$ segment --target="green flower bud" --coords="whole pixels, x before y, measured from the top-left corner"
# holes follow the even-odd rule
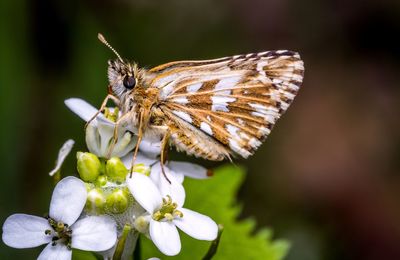
[[[96,179],[95,184],[95,185],[101,187],[107,184],[108,179],[107,176],[106,176],[102,174]]]
[[[129,203],[128,193],[125,188],[124,190],[120,189],[116,189],[110,194],[109,194],[106,200],[106,207],[107,211],[108,211],[115,214],[123,213],[127,208]]]
[[[125,181],[125,179],[128,173],[128,170],[123,163],[118,157],[111,157],[106,163],[106,173],[108,177],[112,180],[116,181],[121,182]]]
[[[149,221],[146,217],[140,216],[139,217],[135,219],[134,223],[134,227],[140,232],[142,233],[146,233],[148,230],[149,225]]]
[[[101,165],[99,158],[95,155],[91,153],[85,152],[77,152],[77,169],[81,179],[84,181],[90,182],[94,181],[98,177],[100,173]]]
[[[147,176],[151,175],[150,174],[150,167],[145,166],[143,163],[139,163],[141,164],[135,164],[133,168],[133,172],[135,172],[143,174]]]
[[[104,208],[106,203],[106,199],[101,189],[96,188],[89,191],[88,194],[86,203],[85,208],[87,212],[94,214],[100,214],[104,213]]]

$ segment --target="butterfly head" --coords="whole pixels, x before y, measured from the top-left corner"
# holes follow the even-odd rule
[[[108,74],[109,84],[111,91],[116,97],[121,98],[132,91],[136,85],[137,82],[138,70],[137,64],[128,62],[123,60],[116,50],[107,42],[103,35],[99,33],[98,36],[99,40],[109,48],[116,54],[117,58],[116,60],[108,60]]]
[[[133,90],[137,84],[137,80],[138,72],[137,64],[119,60],[120,59],[114,60],[108,60],[108,77],[111,91],[116,97],[121,98],[125,95]]]

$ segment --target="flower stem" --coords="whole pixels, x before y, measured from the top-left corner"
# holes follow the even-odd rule
[[[117,246],[112,259],[115,260],[120,260],[122,257],[123,252],[125,247],[125,243],[128,235],[131,230],[131,226],[126,224],[123,229],[121,236],[119,239]]]
[[[212,259],[212,258],[217,252],[217,250],[219,245],[220,239],[223,231],[223,227],[220,223],[218,226],[218,231],[217,238],[213,241],[212,242],[209,249],[207,253],[202,259],[204,260],[208,260]]]
[[[61,179],[61,173],[59,169],[53,176],[53,181],[55,186]]]

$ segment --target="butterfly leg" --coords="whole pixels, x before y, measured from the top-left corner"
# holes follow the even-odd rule
[[[143,111],[141,111],[139,119],[139,122],[138,137],[137,141],[133,155],[131,167],[130,172],[130,177],[132,177],[133,169],[134,165],[137,155],[140,144],[143,137],[143,123],[144,115]]]
[[[104,99],[100,108],[94,115],[85,125],[84,129],[86,129],[89,124],[104,110],[107,104],[107,103],[110,99],[113,100],[116,105],[119,106],[119,100],[114,96],[110,94],[108,94],[105,99]]]
[[[116,144],[118,140],[118,127],[120,123],[127,119],[130,115],[129,113],[126,113],[115,122],[113,133],[113,137],[112,142],[107,153],[107,157],[110,157],[112,152],[113,151]]]
[[[171,182],[166,175],[164,167],[164,165],[167,159],[167,153],[168,145],[169,141],[170,133],[167,131],[163,137],[161,143],[161,149],[160,160],[160,164],[163,175],[167,181],[171,184]]]

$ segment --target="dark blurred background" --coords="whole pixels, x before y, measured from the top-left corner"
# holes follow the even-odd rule
[[[140,65],[150,67],[172,60],[216,58],[236,54],[266,50],[287,49],[300,51],[306,67],[304,84],[295,101],[260,150],[248,160],[236,162],[247,167],[248,175],[238,197],[243,206],[243,217],[254,216],[260,225],[272,227],[276,237],[291,240],[292,246],[287,260],[340,259],[400,259],[400,141],[399,128],[400,88],[400,1],[388,1],[246,0],[201,1],[177,0],[154,1],[150,0],[83,1],[25,0],[1,0],[0,5],[0,110],[1,128],[0,219],[1,225],[9,214],[19,212],[40,215],[47,211],[53,184],[47,173],[53,166],[59,147],[68,138],[76,139],[76,149],[84,149],[83,122],[66,109],[62,101],[69,97],[82,97],[98,107],[106,94],[106,72],[107,60],[114,57],[113,53],[97,41],[97,33],[102,32],[123,57],[137,61]],[[0,259],[33,258],[40,250],[12,250],[0,242]],[[71,155],[64,168],[66,176],[74,174],[74,159]],[[176,154],[172,158],[187,158]]]

